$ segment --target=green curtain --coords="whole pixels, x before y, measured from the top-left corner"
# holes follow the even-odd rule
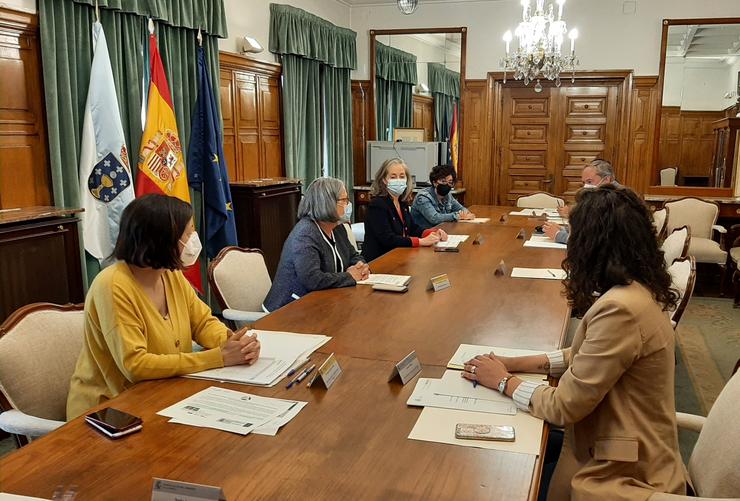
[[[350,200],[352,200],[353,172],[352,127],[352,104],[350,70],[346,68],[333,68],[329,66],[324,66],[325,112],[325,117],[327,144],[327,149],[326,153],[331,175],[343,181],[347,190]]]
[[[320,75],[321,64],[317,61],[286,53],[282,58],[283,86],[282,98],[284,135],[284,156],[287,176],[303,179],[305,187],[314,179],[321,176],[321,98]]]
[[[167,0],[131,2],[100,0],[100,19],[106,35],[124,132],[134,176],[142,131],[141,121],[142,81],[148,60],[147,18],[133,8],[140,6],[150,9],[141,12],[156,12],[167,24],[156,22],[156,35],[170,86],[180,137],[185,153],[188,147],[191,113],[197,91],[196,30],[178,26],[196,13],[211,12],[214,17],[203,20],[204,30],[211,28],[218,34],[225,34],[225,22],[216,23],[223,18],[222,1],[198,1],[196,7],[190,3]],[[51,173],[55,206],[79,206],[80,200],[78,173],[82,124],[87,95],[92,57],[92,27],[95,17],[94,0],[39,0],[40,34]],[[216,37],[204,31],[203,36],[213,88],[219,88],[218,46]],[[88,259],[88,278],[94,277],[100,267],[95,259]],[[196,192],[192,200],[198,224],[201,208],[200,194]]]
[[[270,24],[269,47],[271,52],[280,55],[282,63],[283,119],[285,135],[284,145],[286,172],[288,176],[302,179],[305,187],[314,179],[322,175],[322,159],[326,160],[329,175],[343,179],[350,191],[352,186],[351,100],[350,70],[356,69],[356,32],[338,26],[296,7],[272,3],[270,7]]]
[[[417,84],[417,57],[412,54],[376,41],[376,127],[378,140],[392,140],[392,130],[398,128],[412,127],[413,107],[412,98],[413,86]]]
[[[460,89],[460,73],[447,69],[443,64],[437,63],[428,63],[428,77],[430,90],[433,96],[434,118],[435,135],[437,141],[448,141],[447,158],[448,163],[451,161],[449,140],[455,104],[459,107]]]

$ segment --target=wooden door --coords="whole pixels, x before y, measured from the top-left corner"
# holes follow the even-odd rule
[[[558,111],[561,118],[557,121],[563,125],[559,128],[560,140],[556,143],[557,157],[554,183],[550,185],[552,189],[544,190],[563,197],[570,202],[574,200],[575,194],[581,187],[581,175],[583,166],[600,157],[614,163],[616,159],[615,153],[619,130],[618,109],[619,88],[615,85],[600,85],[569,87],[563,87],[552,90],[558,93]]]
[[[260,177],[280,177],[283,171],[282,160],[282,146],[280,132],[280,100],[279,79],[275,77],[258,76],[259,102],[258,101],[260,142]]]
[[[236,130],[234,116],[234,80],[232,72],[227,70],[220,70],[220,97],[223,125],[223,142],[224,160],[226,164],[229,180],[233,181],[238,180],[237,168],[238,164]]]
[[[48,161],[47,138],[45,128],[45,113],[38,30],[36,15],[0,8],[0,209],[51,204],[51,187]]]
[[[258,101],[256,76],[252,74],[235,72],[235,78],[237,95],[236,118],[237,122],[239,157],[239,167],[237,175],[240,180],[260,178],[259,167],[260,163]]]
[[[433,117],[433,100],[431,97],[418,95],[414,95],[412,98],[413,111],[412,120],[412,128],[423,128],[424,130],[425,141],[433,141],[434,126]]]
[[[538,94],[531,88],[506,87],[503,93],[503,120],[500,143],[500,167],[501,171],[499,191],[499,202],[505,204],[514,204],[518,197],[537,191],[546,191],[545,186],[553,182],[556,157],[557,129],[554,116],[557,112],[557,89],[546,87]]]

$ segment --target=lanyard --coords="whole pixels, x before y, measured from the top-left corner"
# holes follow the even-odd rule
[[[335,272],[343,271],[344,266],[343,265],[343,261],[336,248],[336,243],[332,244],[332,243],[327,237],[319,225],[314,220],[314,222],[319,230],[319,232],[326,243],[328,244],[332,251],[334,256],[334,262]],[[338,262],[342,270],[337,269],[337,261]],[[334,239],[333,231],[332,229],[332,236]],[[336,242],[336,238],[334,241]]]

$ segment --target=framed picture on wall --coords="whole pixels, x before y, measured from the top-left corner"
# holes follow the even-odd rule
[[[416,142],[423,142],[425,139],[425,129],[421,128],[394,128],[393,133],[393,141]]]

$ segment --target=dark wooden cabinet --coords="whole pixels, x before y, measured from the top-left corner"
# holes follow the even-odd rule
[[[740,118],[726,118],[712,123],[713,137],[713,157],[711,174],[712,178],[711,186],[718,187],[733,187],[733,179],[737,179],[738,159],[738,133],[740,130]]]
[[[281,70],[280,65],[250,59],[236,54],[220,52],[220,97],[224,128],[224,152],[230,180],[237,182],[260,178],[280,177],[284,175],[281,123],[282,119],[280,84]]]
[[[278,178],[266,180],[261,179],[230,184],[236,223],[238,243],[240,247],[255,248],[262,250],[269,273],[274,278],[284,243],[296,222],[297,209],[301,196],[301,185],[298,179]]]
[[[73,216],[80,210],[56,209],[52,207],[31,207],[26,209],[0,213],[0,323],[19,307],[36,302],[49,302],[61,304],[82,302],[84,298],[78,228],[79,219]]]

